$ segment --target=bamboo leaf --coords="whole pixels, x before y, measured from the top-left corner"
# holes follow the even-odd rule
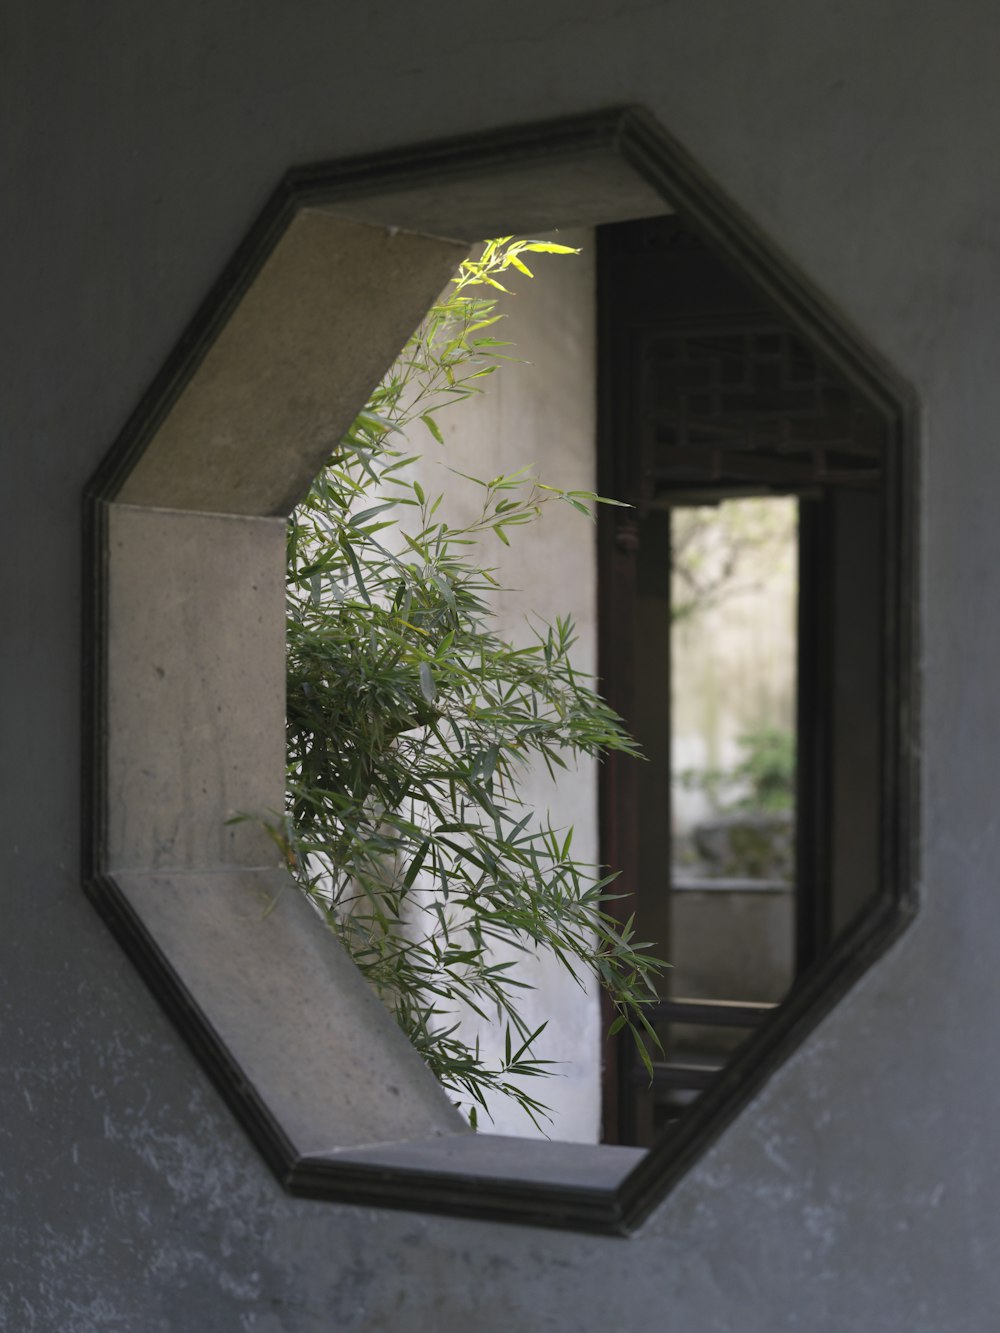
[[[437,691],[432,670],[430,666],[425,660],[419,664],[419,676],[421,693],[428,703],[434,703],[437,698]]]
[[[540,629],[537,643],[513,646],[498,632],[491,597],[503,574],[482,562],[477,545],[491,529],[504,546],[554,498],[588,514],[601,496],[547,486],[527,468],[488,478],[466,477],[479,500],[478,515],[448,519],[448,496],[428,500],[412,470],[421,460],[406,444],[406,430],[419,419],[438,445],[445,442],[438,415],[477,394],[507,358],[509,343],[492,335],[501,275],[512,269],[530,276],[525,254],[571,254],[572,246],[496,237],[466,262],[374,391],[288,525],[288,805],[270,835],[301,886],[438,1077],[476,1120],[495,1097],[510,1097],[536,1124],[545,1111],[515,1080],[549,1074],[548,1061],[531,1053],[545,1027],[528,1023],[522,997],[531,987],[517,959],[547,951],[580,985],[593,974],[611,998],[614,1034],[629,1029],[647,1069],[656,1034],[643,1011],[662,965],[607,911],[614,877],[575,860],[571,830],[555,830],[521,801],[521,765],[538,760],[555,773],[576,755],[638,749],[572,662],[574,632],[568,617]],[[461,1014],[495,1024],[496,1042],[490,1051],[462,1038]]]

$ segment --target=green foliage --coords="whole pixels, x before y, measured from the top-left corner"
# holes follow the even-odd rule
[[[790,731],[773,727],[762,727],[739,737],[739,742],[744,754],[732,771],[733,784],[744,788],[744,794],[738,798],[736,808],[771,813],[783,812],[791,809],[794,802],[795,762],[795,737]]]
[[[795,736],[785,729],[763,726],[743,734],[738,739],[742,754],[737,763],[728,769],[689,770],[681,776],[685,785],[705,790],[715,806],[723,813],[744,813],[779,814],[793,809],[795,792]]]
[[[797,524],[796,505],[786,497],[760,496],[722,502],[715,506],[679,506],[672,511],[671,524],[672,565],[672,619],[677,624],[729,602],[767,582],[794,550],[794,535]]]
[[[557,502],[591,515],[596,495],[544,486],[526,472],[471,481],[482,501],[477,514],[459,527],[448,524],[446,497],[427,494],[413,475],[412,431],[443,444],[438,414],[481,388],[507,356],[495,333],[501,316],[483,289],[501,289],[510,269],[530,275],[524,256],[540,252],[568,253],[568,247],[502,237],[461,266],[450,294],[433,307],[339,445],[290,522],[288,541],[288,812],[277,837],[300,881],[441,1081],[475,1113],[492,1091],[510,1095],[533,1117],[545,1110],[515,1080],[548,1072],[531,1051],[542,1028],[530,1031],[518,1008],[524,984],[515,965],[517,953],[550,949],[579,981],[593,972],[612,999],[617,1025],[647,1031],[643,1011],[659,964],[607,913],[610,878],[573,858],[571,830],[559,832],[520,803],[517,784],[529,760],[560,770],[571,756],[636,751],[618,719],[572,666],[573,627],[568,619],[541,628],[528,646],[514,647],[493,631],[489,600],[498,576],[480,561],[483,541],[510,542],[511,533]],[[505,1055],[494,1063],[462,1040],[458,1021],[465,1009],[506,1028]]]

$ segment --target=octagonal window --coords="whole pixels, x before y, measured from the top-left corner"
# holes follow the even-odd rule
[[[911,509],[906,394],[879,360],[838,325],[806,283],[780,261],[662,131],[638,111],[614,112],[293,172],[255,226],[95,478],[88,502],[94,561],[89,891],[283,1183],[298,1193],[616,1232],[634,1225],[903,924],[908,914]],[[283,586],[286,517],[470,245],[485,235],[533,234],[571,226],[597,230],[597,489],[631,506],[601,514],[596,564],[601,686],[651,755],[646,766],[612,755],[601,776],[601,859],[623,871],[619,906],[662,942],[690,993],[665,986],[656,1006],[652,1081],[616,1037],[604,1049],[604,1144],[535,1140],[472,1132],[290,880],[264,827],[233,813],[280,811],[284,798]],[[685,889],[675,868],[673,674],[679,674],[676,595],[670,591],[682,526],[694,511],[771,498],[795,509],[791,724],[787,877],[780,893],[786,972],[770,999],[725,992],[680,952],[683,939],[704,940],[712,912],[755,912],[767,893],[744,885],[749,906],[719,884]]]

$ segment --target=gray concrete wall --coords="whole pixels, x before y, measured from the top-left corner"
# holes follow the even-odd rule
[[[17,1333],[179,1330],[606,1330],[648,1325],[697,1333],[990,1332],[1000,1303],[996,1027],[1000,1012],[997,785],[1000,777],[1000,530],[995,513],[1000,457],[992,436],[1000,411],[1000,179],[992,167],[1000,118],[1000,15],[981,0],[764,0],[759,4],[509,0],[493,28],[456,3],[276,6],[262,0],[82,5],[14,0],[0,22],[2,426],[2,866],[5,914],[0,939],[0,1325]],[[926,411],[923,507],[923,911],[913,928],[729,1131],[633,1241],[614,1241],[293,1201],[282,1195],[79,892],[79,524],[81,488],[278,176],[291,163],[632,100],[646,103],[856,326],[916,384]]]

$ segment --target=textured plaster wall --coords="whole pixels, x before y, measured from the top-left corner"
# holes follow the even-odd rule
[[[1000,1011],[997,788],[1000,775],[1000,531],[994,510],[1000,472],[994,425],[1000,417],[1000,178],[992,167],[1000,120],[1000,14],[981,0],[760,0],[655,0],[510,0],[489,33],[458,3],[366,4],[106,0],[101,6],[17,0],[0,17],[3,208],[0,212],[3,698],[0,752],[4,918],[0,949],[0,1325],[20,1333],[177,1330],[601,1330],[648,1326],[705,1333],[990,1332],[1000,1303],[996,1030]],[[256,210],[289,163],[631,100],[646,102],[858,329],[915,382],[926,411],[922,515],[924,656],[922,916],[632,1241],[599,1240],[293,1201],[283,1197],[79,893],[79,491]]]

